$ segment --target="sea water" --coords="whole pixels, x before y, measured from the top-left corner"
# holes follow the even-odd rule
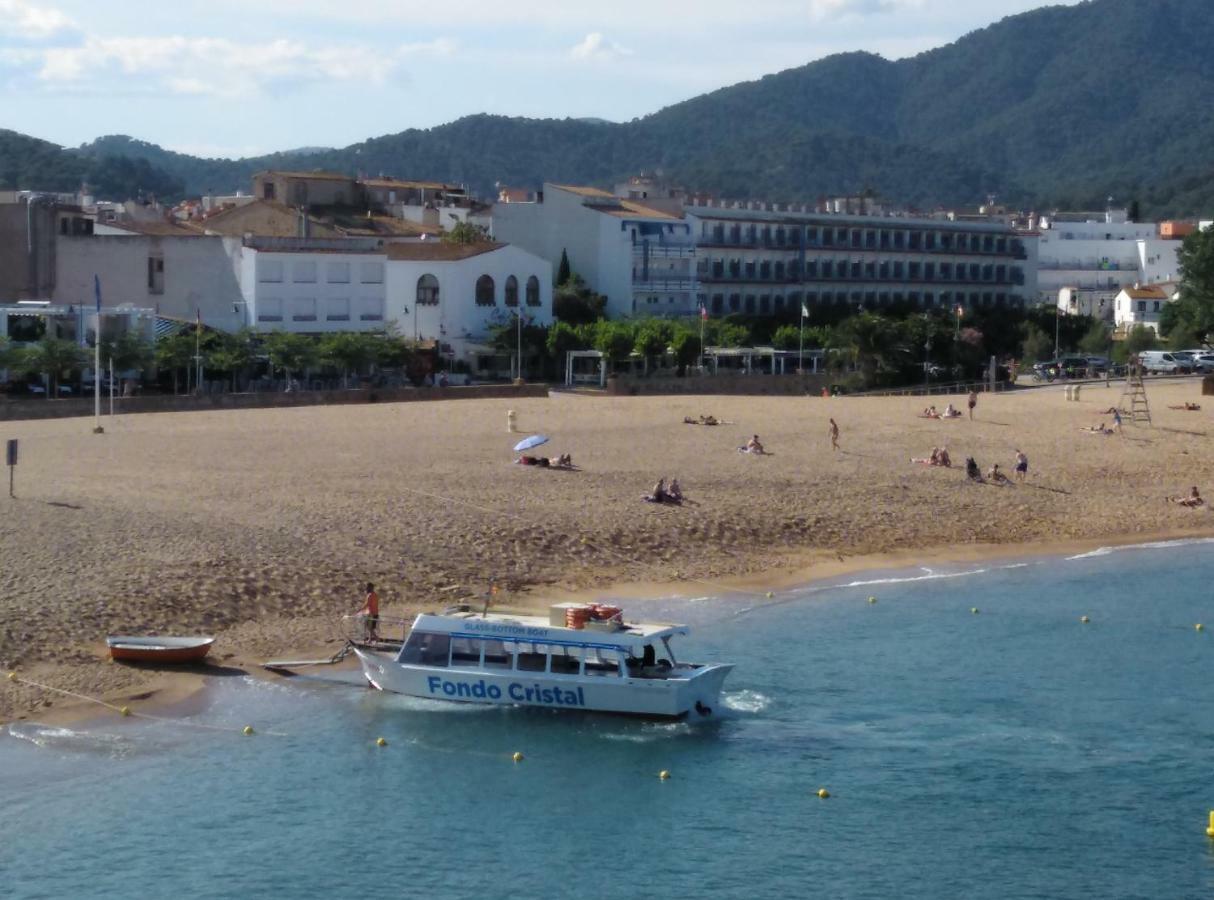
[[[381,694],[344,679],[213,679],[202,708],[177,723],[112,718],[63,729],[16,722],[0,732],[0,897],[485,897],[1194,898],[1214,895],[1214,844],[1205,834],[1214,784],[1214,543],[1186,542],[1059,558],[874,574],[761,599],[732,596],[661,602],[651,613],[688,620],[696,629],[682,656],[737,664],[710,721],[652,722],[574,713],[457,705]]]

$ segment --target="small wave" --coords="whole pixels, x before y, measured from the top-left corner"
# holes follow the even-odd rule
[[[736,692],[729,692],[722,694],[722,701],[727,708],[735,711],[751,713],[761,712],[771,705],[771,698],[761,693],[749,689]]]
[[[604,740],[642,744],[651,743],[676,737],[682,737],[694,733],[691,723],[684,721],[665,723],[647,723],[641,726],[640,731],[614,732],[604,732],[599,736]]]
[[[1150,550],[1171,549],[1179,547],[1202,545],[1214,543],[1214,538],[1204,537],[1206,538],[1185,538],[1108,547],[1101,547],[1088,552],[1067,557],[1066,561],[1072,561],[1105,556],[1113,553],[1140,550]]]
[[[953,572],[934,572],[927,570],[929,574],[901,576],[891,576],[883,578],[865,579],[830,586],[830,589],[864,587],[878,585],[898,584],[934,580],[967,577],[986,573],[991,570],[985,567],[977,569]]]
[[[67,750],[83,752],[100,752],[115,758],[121,758],[133,753],[137,746],[132,740],[125,736],[100,732],[79,731],[59,726],[49,726],[34,722],[10,724],[7,730],[9,735],[16,739],[25,741],[44,749]]]

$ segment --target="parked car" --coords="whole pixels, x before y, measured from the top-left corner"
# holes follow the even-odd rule
[[[1153,374],[1184,374],[1193,372],[1194,367],[1193,362],[1181,354],[1165,351],[1144,351],[1137,355],[1139,364],[1146,372]]]
[[[1195,370],[1204,373],[1209,373],[1214,372],[1214,354],[1208,353],[1194,355],[1192,362]]]
[[[1097,373],[1103,374],[1108,368],[1110,364],[1110,360],[1106,357],[1100,356],[1086,356],[1089,367]]]

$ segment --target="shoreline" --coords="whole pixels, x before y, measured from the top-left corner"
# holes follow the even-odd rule
[[[997,544],[984,543],[897,550],[851,556],[824,551],[805,552],[797,565],[758,575],[707,580],[653,581],[622,581],[587,590],[529,592],[514,604],[509,596],[501,606],[520,610],[544,608],[548,603],[576,600],[631,600],[643,604],[661,599],[688,599],[708,593],[719,596],[748,596],[763,602],[779,600],[771,595],[785,592],[846,586],[831,583],[851,575],[908,572],[935,565],[1063,559],[1104,548],[1131,548],[1163,543],[1214,541],[1214,527],[1076,539]],[[115,711],[102,708],[96,701],[115,706],[130,706],[133,713],[172,718],[175,711],[183,718],[196,712],[212,678],[239,675],[270,682],[289,677],[265,669],[251,653],[229,653],[203,667],[179,670],[123,667],[128,673],[145,673],[130,686],[86,700],[55,701],[43,714],[26,712],[0,720],[0,729],[12,721],[56,727],[87,724],[118,717]],[[288,644],[273,655],[279,658],[307,658],[326,651],[317,647],[333,643],[318,636],[312,643]],[[57,688],[51,681],[58,667],[54,662],[35,666],[32,672],[49,669],[48,676],[30,678]],[[216,638],[240,629],[240,625],[217,633]],[[385,616],[394,611],[385,607]]]

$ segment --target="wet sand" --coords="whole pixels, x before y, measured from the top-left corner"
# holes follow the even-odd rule
[[[1121,387],[1085,386],[1080,403],[1065,401],[1062,387],[980,396],[975,421],[920,419],[924,398],[608,397],[556,393],[549,398],[143,415],[107,420],[105,435],[92,435],[90,419],[6,423],[0,436],[22,439],[16,500],[0,499],[0,668],[85,694],[150,703],[173,694],[176,677],[105,662],[103,640],[106,633],[216,633],[215,664],[249,669],[265,658],[329,656],[340,645],[336,619],[359,608],[364,581],[376,581],[388,616],[483,598],[492,582],[501,585],[500,601],[517,607],[603,592],[627,596],[766,591],[862,568],[887,568],[990,554],[1032,555],[1100,545],[1214,533],[1209,507],[1190,511],[1164,500],[1195,485],[1213,491],[1212,402],[1196,413],[1166,407],[1202,399],[1197,379],[1148,387],[1156,426],[1107,437],[1079,429],[1111,418],[1101,413],[1120,400]],[[0,717],[46,716],[72,703],[6,682],[0,693]],[[533,431],[553,437],[540,452],[573,454],[577,472],[512,465],[511,445]],[[1011,473],[1016,448],[1029,455],[1029,478],[1005,487],[969,483],[961,468],[967,455]],[[640,500],[660,476],[678,476],[689,502],[678,508]],[[939,470],[908,462],[946,444],[957,467]],[[751,457],[735,449],[756,432],[772,455]],[[841,451],[832,453],[826,431],[832,415],[841,428]],[[690,427],[681,419],[708,413],[730,424]],[[506,432],[507,409],[515,408],[520,434]]]

